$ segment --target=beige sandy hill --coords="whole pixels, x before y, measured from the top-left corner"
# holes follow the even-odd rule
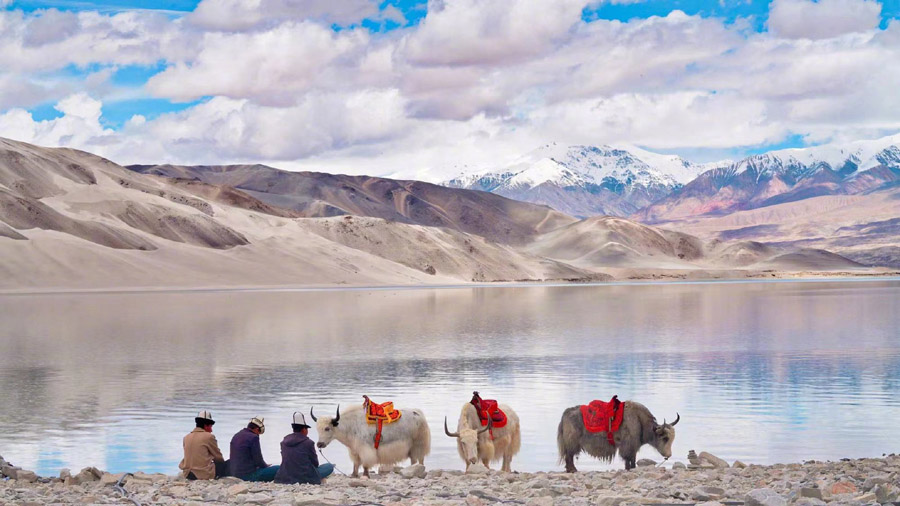
[[[477,281],[495,281],[525,279],[535,280],[584,279],[602,279],[602,276],[558,262],[520,252],[508,246],[493,243],[481,237],[449,229],[391,222],[378,218],[344,216],[340,217],[297,220],[298,226],[332,241],[394,261],[411,268],[431,273],[439,273],[458,279]]]
[[[685,231],[705,239],[718,239],[725,241],[745,240],[768,243],[774,246],[799,249],[806,248],[825,249],[865,264],[900,267],[900,188],[895,187],[858,195],[823,196],[751,210],[735,212],[726,216],[707,216],[666,223],[659,226]]]
[[[683,275],[692,272],[704,272],[713,277],[728,277],[727,271],[749,271],[774,270],[792,272],[848,271],[863,268],[859,264],[841,256],[826,251],[790,246],[774,246],[752,241],[723,241],[716,239],[709,241],[681,232],[646,225],[616,217],[595,217],[561,228],[538,237],[526,250],[533,254],[562,261],[581,268],[609,273],[617,277],[651,277],[655,274]]]
[[[544,206],[513,200],[486,192],[459,189],[415,181],[407,181],[365,176],[352,176],[310,172],[289,172],[261,165],[199,166],[142,165],[128,167],[136,172],[185,179],[193,179],[215,185],[228,185],[270,205],[293,210],[307,217],[327,217],[346,214],[381,218],[396,222],[448,228],[484,237],[495,242],[518,245],[526,243],[534,236],[573,222],[574,218]]]
[[[0,287],[81,288],[162,286],[195,286],[444,284],[480,280],[553,279],[591,277],[590,273],[549,260],[537,258],[457,230],[365,218],[337,219],[295,219],[291,210],[275,208],[239,190],[193,181],[180,181],[136,174],[96,156],[72,150],[42,148],[6,140],[0,146],[0,251]]]
[[[526,250],[533,254],[555,259],[585,268],[632,267],[684,268],[690,266],[689,262],[702,256],[703,244],[693,236],[645,225],[622,218],[606,216],[586,219],[539,236]]]
[[[755,267],[766,269],[772,269],[788,271],[804,270],[827,271],[855,270],[865,268],[865,266],[841,256],[824,250],[814,249],[803,249],[795,252],[779,255],[756,264]]]

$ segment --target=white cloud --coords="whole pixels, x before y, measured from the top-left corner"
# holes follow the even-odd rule
[[[380,15],[377,0],[345,0],[341,1],[327,0],[202,0],[189,18],[192,23],[207,29],[233,31],[247,30],[287,20],[312,20],[328,24],[334,23],[341,25],[356,23],[366,18],[376,18]],[[388,16],[396,17],[396,9],[386,12]]]
[[[328,88],[341,81],[341,74],[347,63],[340,58],[355,59],[354,54],[365,47],[369,37],[363,31],[336,32],[324,26],[310,22],[289,22],[259,33],[208,33],[202,38],[197,56],[188,62],[177,63],[151,79],[146,87],[154,94],[181,100],[189,100],[204,96],[218,95],[236,98],[250,98],[262,103],[289,106],[302,97],[302,93],[318,85]]]
[[[113,132],[102,127],[99,121],[102,103],[81,92],[66,97],[57,104],[56,109],[63,113],[62,117],[41,121],[35,121],[30,113],[21,109],[12,109],[0,115],[0,136],[37,144],[53,146],[88,147],[104,144],[103,138],[114,136]]]
[[[396,13],[367,1],[261,0],[205,0],[190,19],[174,20],[146,13],[101,14],[0,11],[0,111],[83,92],[96,97],[109,96],[109,69],[76,83],[43,79],[47,70],[70,65],[166,62],[167,68],[148,82],[146,92],[178,101],[214,97],[184,111],[152,118],[137,115],[118,133],[100,127],[98,102],[82,94],[59,102],[64,117],[40,123],[16,108],[0,115],[0,135],[13,133],[41,143],[78,146],[125,163],[168,161],[182,163],[266,162],[298,168],[436,178],[462,165],[494,165],[552,140],[567,143],[633,143],[660,149],[723,149],[774,142],[793,132],[819,140],[844,136],[875,136],[900,127],[900,67],[884,63],[900,60],[900,21],[881,31],[871,17],[874,2],[861,0],[774,1],[769,33],[752,33],[743,25],[674,11],[666,16],[627,21],[580,21],[585,1],[511,0],[502,4],[481,0],[432,0],[427,18],[418,25],[385,33],[370,33],[364,29],[332,30],[329,23],[371,17],[398,18]],[[816,27],[783,24],[785,9],[799,9],[806,20],[820,20]],[[59,29],[48,35],[39,29],[42,23]]]
[[[819,39],[829,38],[848,33],[867,31],[877,28],[881,19],[882,5],[876,0],[772,0],[768,23],[769,28],[781,37]]]

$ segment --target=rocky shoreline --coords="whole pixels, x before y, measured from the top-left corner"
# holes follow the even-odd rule
[[[38,477],[35,473],[18,469],[0,460],[4,477],[0,484],[0,503],[33,506],[50,504],[235,504],[282,505],[440,505],[463,504],[474,506],[505,503],[535,506],[570,505],[627,506],[649,504],[698,504],[718,506],[742,503],[747,506],[796,506],[900,504],[900,455],[833,462],[810,461],[801,464],[747,465],[737,462],[732,465],[702,452],[689,467],[677,462],[671,467],[657,467],[648,462],[632,471],[587,472],[570,474],[556,472],[520,473],[503,473],[478,467],[467,474],[457,470],[427,470],[422,466],[412,466],[364,479],[337,475],[329,478],[323,486],[300,485],[296,486],[244,482],[234,478],[203,482],[189,482],[179,477],[145,473],[111,474],[88,467],[73,475],[66,469],[53,478]]]

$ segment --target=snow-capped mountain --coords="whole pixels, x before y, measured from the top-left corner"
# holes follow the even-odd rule
[[[900,184],[900,134],[879,139],[804,148],[778,150],[745,158],[732,164],[705,172],[692,181],[637,213],[636,217],[648,221],[662,221],[712,213],[726,213],[743,209],[749,209],[825,195],[861,193],[894,184]]]
[[[461,175],[445,183],[447,186],[493,192],[510,198],[547,205],[576,216],[587,216],[601,214],[627,215],[666,196],[711,168],[726,166],[730,161],[711,164],[695,164],[678,156],[654,153],[632,146],[617,147],[607,146],[572,146],[550,143],[527,154],[509,166],[500,170]]]

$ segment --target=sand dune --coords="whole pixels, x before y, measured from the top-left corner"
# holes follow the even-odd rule
[[[867,265],[878,265],[900,268],[900,187],[893,187],[861,195],[824,196],[733,213],[726,216],[706,216],[664,223],[661,227],[677,229],[707,239],[719,239],[725,241],[743,239],[766,243],[776,246],[795,249],[810,248],[826,249]]]
[[[298,220],[299,226],[332,241],[382,257],[430,274],[439,273],[463,280],[480,281],[490,281],[524,279],[602,279],[590,272],[558,262],[520,252],[508,246],[493,243],[483,238],[449,229],[391,222],[378,218],[344,216],[342,217]]]
[[[764,217],[736,216],[723,228],[739,240],[723,240],[713,233],[699,237],[684,232],[712,226],[703,221],[671,225],[679,230],[648,226],[622,218],[598,217],[579,221],[545,207],[514,201],[484,192],[444,188],[417,182],[304,173],[297,176],[260,166],[152,169],[140,174],[90,154],[67,149],[51,149],[0,139],[0,289],[25,289],[323,285],[448,284],[481,281],[542,280],[599,280],[614,277],[727,277],[764,269],[800,271],[859,269],[857,264],[829,252],[809,251],[807,245],[767,245],[745,240],[771,224]],[[890,195],[879,197],[884,210],[869,217],[878,221],[845,220],[841,237],[891,235],[898,224],[885,216],[900,200]],[[799,228],[804,210],[782,211],[796,214]],[[813,220],[806,225],[827,228]]]
[[[548,207],[513,200],[486,192],[455,189],[416,181],[406,181],[364,176],[351,176],[309,172],[289,172],[261,165],[207,166],[184,166],[158,165],[128,167],[136,172],[185,179],[193,179],[215,185],[226,185],[242,191],[270,205],[293,210],[306,217],[328,217],[348,214],[381,218],[397,222],[449,228],[477,235],[506,244],[524,244],[536,235],[577,220]]]

